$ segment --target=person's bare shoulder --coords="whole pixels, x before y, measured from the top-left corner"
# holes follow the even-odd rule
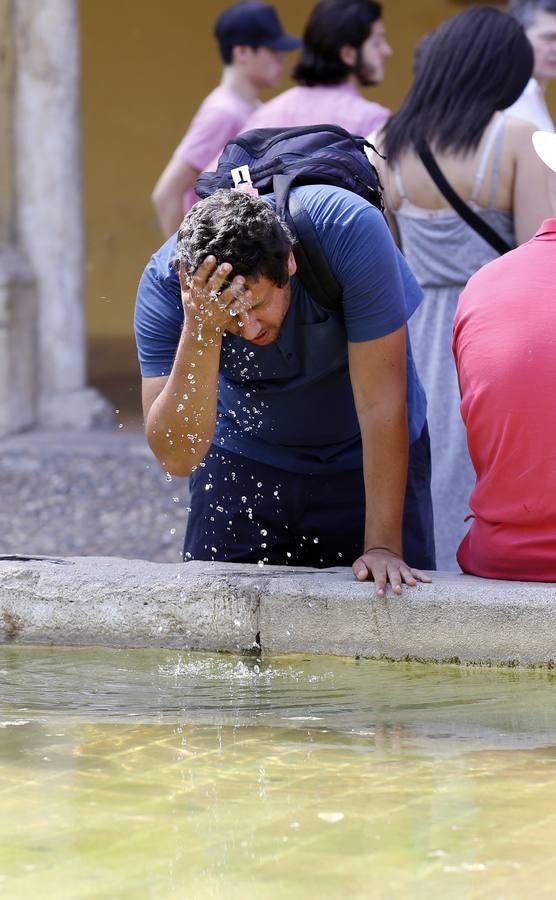
[[[506,121],[506,127],[505,136],[508,146],[514,151],[518,151],[525,143],[530,144],[532,135],[538,128],[531,122],[525,119],[512,115],[508,115]]]

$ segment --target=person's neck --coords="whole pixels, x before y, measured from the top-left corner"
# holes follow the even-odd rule
[[[254,107],[257,106],[259,99],[259,90],[246,76],[239,68],[233,65],[226,65],[223,70],[220,85],[227,88],[237,94],[245,101]]]
[[[541,91],[541,93],[545,93],[547,86],[549,82],[549,79],[543,78],[535,74],[533,76],[535,80],[539,86]]]
[[[346,84],[359,92],[361,88],[361,84],[356,74],[350,72],[342,84]]]

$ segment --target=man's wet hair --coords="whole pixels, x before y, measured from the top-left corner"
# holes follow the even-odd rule
[[[525,30],[534,24],[536,16],[538,12],[545,12],[556,15],[556,0],[510,0],[507,9],[508,13],[520,23]]]
[[[303,35],[303,46],[300,58],[292,72],[292,77],[301,84],[309,86],[339,84],[346,80],[352,69],[340,59],[340,50],[345,44],[358,48],[368,39],[372,24],[382,18],[382,5],[372,0],[320,0],[312,10]]]
[[[441,23],[425,46],[417,67],[413,83],[400,108],[385,125],[385,150],[389,163],[395,162],[405,150],[417,151],[426,143],[437,152],[448,151],[462,155],[476,149],[487,125],[495,112],[511,106],[520,96],[532,75],[534,60],[532,47],[521,25],[512,17],[491,7],[473,7]]]
[[[176,270],[183,265],[189,274],[193,273],[208,255],[213,255],[219,264],[226,262],[232,265],[230,279],[237,275],[253,279],[264,277],[279,287],[284,287],[289,281],[288,258],[294,243],[294,239],[285,222],[280,219],[269,204],[258,197],[242,191],[220,189],[210,196],[197,202],[186,215],[178,231],[176,255],[171,263]]]

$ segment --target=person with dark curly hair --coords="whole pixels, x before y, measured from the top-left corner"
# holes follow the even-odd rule
[[[315,302],[296,274],[293,236],[274,210],[272,194],[264,198],[237,190],[221,190],[193,205],[177,233],[150,259],[138,287],[135,325],[142,375],[146,439],[166,472],[190,477],[190,511],[183,558],[323,567],[351,564],[359,581],[372,577],[381,596],[389,582],[398,594],[402,584],[430,579],[419,570],[435,568],[426,405],[405,337],[405,323],[421,299],[421,291],[395,245],[382,214],[366,200],[346,190],[325,185],[307,185],[292,190],[308,214],[331,269],[342,289],[343,310],[331,311]]]

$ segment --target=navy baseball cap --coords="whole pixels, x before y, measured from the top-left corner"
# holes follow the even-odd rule
[[[214,33],[221,48],[229,49],[234,46],[243,45],[255,47],[262,46],[281,51],[289,51],[299,48],[302,43],[301,39],[284,32],[274,7],[266,3],[254,2],[243,2],[234,5],[223,11],[216,21],[214,28]]]

